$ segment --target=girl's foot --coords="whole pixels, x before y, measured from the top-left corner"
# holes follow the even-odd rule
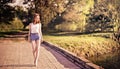
[[[37,60],[35,60],[34,63],[35,66],[37,66]]]

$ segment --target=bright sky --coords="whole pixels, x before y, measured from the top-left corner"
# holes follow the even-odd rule
[[[19,6],[28,7],[28,4],[23,4],[24,0],[16,0],[15,3],[7,3],[12,6],[17,6],[15,5]]]
[[[16,0],[15,4],[17,5],[21,5],[19,6],[23,5],[24,0]]]
[[[30,7],[27,5],[29,4],[23,4],[24,0],[17,0],[13,3],[9,3],[7,4],[14,7],[15,6],[23,6],[24,10],[27,11],[26,8]]]

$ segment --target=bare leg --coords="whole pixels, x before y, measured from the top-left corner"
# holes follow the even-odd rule
[[[36,54],[34,63],[37,65],[37,63],[39,56],[39,52],[40,44],[40,40],[36,40],[36,41],[35,54]]]
[[[32,41],[32,47],[34,59],[35,59],[36,54],[35,53],[35,45],[36,47],[35,41]]]

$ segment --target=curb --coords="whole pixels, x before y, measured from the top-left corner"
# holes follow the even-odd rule
[[[78,66],[82,69],[105,69],[101,67],[95,64],[94,64],[88,60],[83,57],[79,57],[72,53],[60,47],[49,42],[44,41],[43,44],[46,44],[44,45],[48,46],[53,49],[57,52],[64,56],[65,57],[73,63]]]

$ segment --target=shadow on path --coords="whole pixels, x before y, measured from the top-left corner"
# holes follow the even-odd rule
[[[54,56],[60,64],[61,64],[66,68],[78,69],[82,69],[81,68],[77,66],[66,58],[64,56],[57,52],[53,50],[49,47],[43,44],[42,46],[53,55],[54,55]]]

